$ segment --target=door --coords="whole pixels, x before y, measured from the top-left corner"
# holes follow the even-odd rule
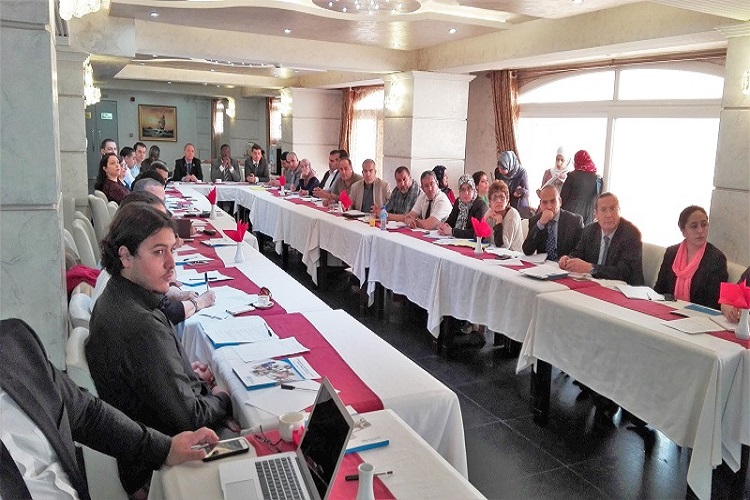
[[[118,141],[117,101],[99,101],[101,102],[87,108],[86,113],[86,130],[88,146],[87,150],[88,178],[89,193],[93,193],[94,185],[98,172],[99,162],[101,158],[100,151],[100,147],[102,140],[109,138],[113,139],[117,142],[118,148],[124,147]]]

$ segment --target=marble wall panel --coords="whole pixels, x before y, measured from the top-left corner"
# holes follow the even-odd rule
[[[64,367],[65,341],[67,329],[66,293],[64,274],[61,210],[20,210],[12,211],[5,209],[0,212],[0,269],[2,280],[0,291],[0,308],[3,318],[16,317],[28,322],[40,337],[53,363],[58,367]]]
[[[750,109],[724,109],[721,113],[714,179],[714,186],[721,188],[738,189],[746,191],[750,191]]]
[[[717,188],[713,193],[710,212],[711,216],[711,226],[709,236],[709,240],[725,254],[728,260],[746,266],[750,265],[750,192]]]
[[[466,138],[466,121],[462,120],[444,119],[440,120],[432,119],[421,119],[415,118],[412,122],[413,127],[411,148],[414,157],[433,158],[464,159]]]

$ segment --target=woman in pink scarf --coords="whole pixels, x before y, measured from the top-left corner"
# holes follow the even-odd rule
[[[654,290],[664,294],[673,294],[675,298],[717,309],[720,289],[720,283],[728,281],[727,260],[723,253],[707,241],[709,223],[706,211],[699,206],[689,206],[680,213],[678,225],[684,237],[683,242],[667,248],[664,257]]]
[[[594,221],[594,210],[597,197],[602,191],[602,179],[597,173],[597,168],[586,150],[579,150],[574,157],[574,171],[568,173],[560,193],[562,201],[561,208],[582,216],[585,225]]]

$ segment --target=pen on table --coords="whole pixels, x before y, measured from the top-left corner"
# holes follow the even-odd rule
[[[345,478],[346,481],[358,481],[360,475],[356,474],[352,474],[350,475],[346,475]],[[389,475],[393,474],[393,470],[388,470],[390,471],[386,471],[378,472],[374,473],[373,476],[378,476]]]
[[[318,389],[307,388],[305,387],[300,387],[288,384],[281,384],[280,387],[285,390],[304,390],[318,392]]]
[[[206,287],[206,291],[208,292],[209,290],[209,283],[208,276],[207,272],[204,272],[204,279]]]

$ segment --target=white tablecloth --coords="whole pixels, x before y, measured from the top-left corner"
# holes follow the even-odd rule
[[[480,499],[485,497],[452,467],[392,411],[384,410],[366,414],[366,418],[371,422],[374,428],[382,429],[381,435],[390,439],[390,444],[386,447],[359,453],[363,460],[374,465],[376,471],[393,470],[393,475],[381,476],[382,481],[397,499]],[[222,498],[218,469],[221,464],[231,461],[244,460],[256,454],[252,448],[249,453],[212,462],[191,462],[172,467],[165,467],[154,473],[149,494],[150,500],[215,499]]]
[[[740,450],[736,421],[742,414],[746,423],[750,405],[747,376],[741,368],[742,357],[747,357],[747,350],[740,345],[705,334],[687,335],[661,324],[662,320],[573,291],[539,294],[536,300],[535,313],[523,345],[518,365],[519,371],[539,359],[563,370],[593,390],[611,399],[664,433],[676,443],[693,449],[687,481],[700,498],[710,498],[712,467],[720,464],[723,458],[735,471],[739,464]],[[728,402],[733,409],[732,415],[725,412]]]
[[[455,393],[345,312],[336,311],[302,313],[326,339],[360,378],[382,401],[384,408],[391,409],[397,414],[429,444],[466,478],[467,466],[463,426],[459,401]],[[227,387],[232,395],[236,415],[244,428],[254,428],[261,423],[264,427],[277,425],[276,417],[245,404],[247,392],[243,384],[230,368],[229,359],[240,359],[232,347],[226,347],[214,351],[212,366],[219,383]],[[195,338],[197,342],[205,345],[194,350],[211,349],[208,340],[202,332]]]

